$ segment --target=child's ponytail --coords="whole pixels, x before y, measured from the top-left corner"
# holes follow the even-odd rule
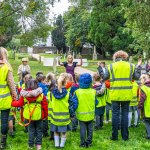
[[[62,75],[61,73],[57,81],[58,85],[58,89],[60,92],[61,94],[62,92],[62,86],[66,86],[65,85],[67,74],[66,73],[62,73]]]

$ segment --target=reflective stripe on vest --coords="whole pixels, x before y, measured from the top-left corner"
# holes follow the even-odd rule
[[[69,121],[70,123],[70,118],[62,119],[57,119],[52,116],[54,115],[49,114],[48,116],[52,118],[53,121],[60,123],[68,122]]]
[[[0,95],[0,98],[5,98],[11,95],[9,94],[11,93],[5,93],[7,94]]]
[[[93,114],[95,112],[93,111],[91,112],[75,112],[78,114]]]
[[[5,84],[7,85],[0,85],[0,88],[5,88],[9,85]]]
[[[132,93],[132,75],[134,71],[134,65],[124,61],[119,61],[109,65],[108,69],[110,76],[110,86],[109,93],[111,101],[131,101],[132,99],[133,94]]]
[[[144,84],[143,86],[141,86],[142,91],[145,93],[146,97],[146,99],[144,103],[144,113],[146,118],[150,118],[150,87],[145,86]]]

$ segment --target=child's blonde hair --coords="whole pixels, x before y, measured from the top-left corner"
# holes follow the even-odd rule
[[[70,73],[66,73],[67,75],[67,80],[71,82],[73,82],[73,77]]]
[[[62,86],[65,86],[67,78],[67,73],[61,73],[57,81],[58,86],[58,90],[59,90],[61,94],[62,91]]]
[[[12,68],[8,61],[8,53],[6,49],[2,47],[0,47],[0,59],[2,62],[3,63],[7,64],[9,68],[10,71],[12,71]]]
[[[142,84],[143,84],[147,81],[150,81],[150,76],[146,74],[142,74],[140,78]]]
[[[48,82],[48,83],[52,81],[53,80],[55,80],[55,75],[53,73],[49,72],[46,76],[46,82]]]
[[[73,61],[73,56],[72,55],[68,55],[67,58],[67,62],[70,57]]]

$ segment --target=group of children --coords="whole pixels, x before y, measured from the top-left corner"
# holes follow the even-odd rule
[[[98,130],[103,128],[104,116],[105,110],[106,108],[106,123],[110,122],[109,115],[109,110],[111,110],[111,103],[109,95],[109,90],[110,84],[109,80],[104,82],[98,73],[96,73],[92,76],[87,73],[79,75],[76,75],[74,80],[71,74],[65,73],[61,73],[57,80],[52,73],[48,73],[46,76],[41,72],[36,73],[36,79],[33,79],[31,75],[27,72],[22,73],[22,74],[22,79],[21,84],[17,86],[18,96],[18,100],[13,100],[12,105],[12,113],[9,120],[10,124],[9,128],[11,137],[14,137],[14,124],[15,120],[13,116],[16,116],[14,111],[15,107],[20,111],[21,121],[16,120],[20,125],[25,126],[25,132],[28,132],[29,135],[28,140],[28,145],[31,150],[36,145],[36,149],[39,150],[42,148],[42,137],[46,137],[49,136],[48,130],[49,128],[49,122],[50,124],[50,140],[54,140],[55,146],[62,148],[65,146],[66,138],[66,134],[68,130],[77,131],[78,123],[80,127],[80,147],[87,147],[91,146],[92,142],[93,134],[93,123],[95,119],[95,124],[94,129]],[[143,113],[145,120],[147,132],[147,138],[150,139],[150,120],[149,122],[150,114],[149,112],[150,104],[146,102],[149,101],[150,81],[149,75],[141,75],[141,81],[142,85],[140,89],[139,86],[134,80],[133,83],[133,98],[130,103],[129,120],[129,127],[132,126],[131,122],[133,114],[135,118],[134,123],[134,127],[137,127],[138,123],[139,115],[140,110],[147,113]],[[103,62],[98,65],[102,65],[105,72],[105,63]],[[72,125],[70,128],[70,124]]]

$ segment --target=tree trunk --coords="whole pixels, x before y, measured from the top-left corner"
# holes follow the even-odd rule
[[[104,48],[102,47],[101,49],[103,59],[104,58],[106,58],[106,54]]]

